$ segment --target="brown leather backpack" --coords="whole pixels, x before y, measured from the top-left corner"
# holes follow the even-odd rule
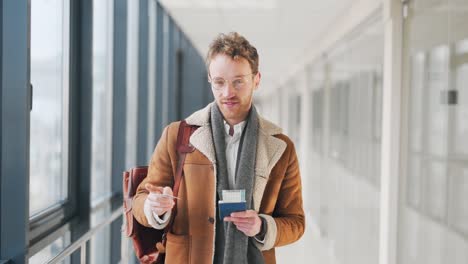
[[[169,223],[164,229],[160,230],[143,226],[133,217],[132,208],[133,198],[139,185],[147,175],[148,169],[147,165],[133,168],[128,171],[123,172],[123,191],[124,199],[123,203],[125,218],[124,232],[127,237],[131,237],[136,255],[141,263],[164,263],[166,238],[166,234],[170,231],[177,211],[177,200],[175,205],[172,210],[171,218]],[[185,120],[181,122],[178,132],[176,147],[178,155],[178,166],[174,178],[173,195],[177,196],[181,180],[183,176],[183,165],[185,161],[186,154],[194,151],[194,149],[189,143],[190,135],[199,127],[188,125]]]

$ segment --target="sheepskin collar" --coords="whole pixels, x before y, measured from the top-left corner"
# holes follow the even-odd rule
[[[215,104],[215,102],[212,102],[202,109],[199,110],[190,115],[186,120],[187,124],[191,125],[202,126],[209,126],[210,118],[210,109],[212,104]],[[259,129],[266,135],[271,135],[269,136],[280,134],[282,133],[282,128],[281,128],[269,121],[263,118],[259,115]]]

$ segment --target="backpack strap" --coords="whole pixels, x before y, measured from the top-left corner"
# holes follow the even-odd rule
[[[177,166],[176,173],[174,177],[173,195],[177,197],[179,189],[183,176],[183,167],[187,153],[192,153],[195,149],[189,142],[190,137],[193,132],[199,127],[197,126],[188,125],[184,119],[180,124],[178,132],[176,147],[177,153]],[[175,204],[172,210],[171,218],[169,224],[165,227],[162,239],[162,244],[165,248],[166,240],[166,236],[172,227],[175,217],[177,213],[177,199],[174,199]],[[164,252],[162,246],[159,250]]]
[[[176,147],[178,158],[177,167],[174,182],[173,194],[176,196],[178,195],[179,188],[183,175],[183,167],[187,153],[192,153],[195,149],[189,142],[190,137],[193,132],[199,127],[195,126],[191,126],[187,124],[185,120],[182,120],[178,132]]]

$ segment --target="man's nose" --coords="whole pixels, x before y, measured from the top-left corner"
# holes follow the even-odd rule
[[[233,83],[226,82],[226,83],[222,90],[222,96],[225,97],[230,97],[235,94],[236,91],[232,84]]]

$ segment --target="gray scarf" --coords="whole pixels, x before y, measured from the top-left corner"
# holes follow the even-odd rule
[[[235,225],[218,219],[216,226],[215,257],[214,263],[219,264],[234,264],[247,263],[251,264],[264,263],[263,256],[259,250],[249,238],[235,227]],[[258,117],[255,107],[252,105],[250,112],[246,120],[246,125],[242,133],[236,165],[235,189],[245,189],[246,206],[247,210],[253,208],[253,203],[252,199],[255,171],[256,150],[259,124]],[[223,190],[229,189],[229,184],[226,161],[225,144],[225,136],[224,119],[217,105],[213,104],[211,108],[211,120],[213,137],[214,141],[217,165],[217,187],[218,201],[221,196]]]

